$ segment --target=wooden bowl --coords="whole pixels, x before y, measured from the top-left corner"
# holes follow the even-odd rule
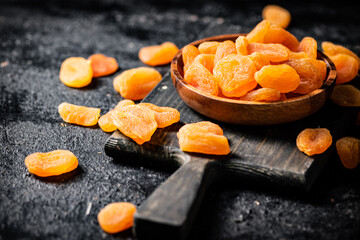
[[[179,95],[187,105],[196,111],[210,118],[232,124],[251,125],[271,125],[295,121],[307,117],[320,109],[324,104],[326,100],[330,95],[334,86],[336,78],[336,68],[330,59],[322,52],[318,50],[318,59],[325,61],[327,68],[327,74],[322,87],[308,94],[288,99],[284,101],[270,102],[270,103],[236,100],[204,94],[185,82],[183,78],[184,74],[183,71],[182,48],[174,58],[171,63],[171,76],[175,87]],[[221,41],[230,40],[235,41],[237,37],[244,34],[229,34],[210,37],[189,43],[197,47],[200,43],[207,41]]]

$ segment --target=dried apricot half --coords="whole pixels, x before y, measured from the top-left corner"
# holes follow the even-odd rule
[[[349,169],[352,169],[356,167],[360,162],[360,139],[359,139],[352,137],[344,137],[336,141],[336,146],[337,152],[342,162],[343,166]]]
[[[61,82],[70,87],[79,88],[84,87],[90,84],[93,76],[93,72],[90,63],[85,58],[79,57],[70,57],[63,61],[61,65],[59,76]]]
[[[264,42],[264,38],[271,25],[270,21],[266,20],[263,20],[257,24],[247,35],[246,38],[247,38],[249,43],[262,43]]]
[[[113,73],[118,69],[118,65],[114,57],[108,57],[102,54],[94,54],[90,56],[89,56],[88,60],[90,60],[93,73],[93,77],[100,77],[112,74]]]
[[[339,45],[326,41],[325,41],[323,42],[322,42],[321,46],[325,54],[329,56],[333,56],[341,53],[349,55],[355,58],[358,63],[360,69],[360,58],[353,52],[347,48],[343,46]]]
[[[215,55],[214,61],[214,65],[221,59],[227,56],[228,55],[232,54],[236,54],[237,52],[236,47],[234,42],[230,40],[225,40],[227,41],[222,42],[217,48]]]
[[[184,65],[184,73],[186,72],[189,67],[193,62],[196,57],[197,56],[201,53],[200,52],[197,47],[196,47],[192,45],[186,45],[182,50],[182,57]]]
[[[249,92],[245,95],[239,98],[239,100],[253,101],[262,102],[266,102],[279,101],[281,97],[281,93],[278,90],[269,88],[258,88],[260,89],[256,89]]]
[[[285,29],[286,28],[287,28],[290,23],[291,19],[291,15],[289,11],[282,7],[277,5],[268,5],[264,7],[262,11],[262,15],[263,19],[269,20],[272,24],[275,24],[280,26]]]
[[[134,204],[126,202],[114,202],[116,203],[111,203],[107,205],[101,209],[97,216],[100,227],[106,232],[111,234],[120,232],[129,228],[133,226],[134,216],[136,211],[136,207]]]
[[[331,146],[332,142],[332,137],[329,130],[325,128],[308,128],[299,133],[296,140],[296,144],[299,150],[310,156],[317,154],[320,154],[324,152]]]
[[[304,37],[301,41],[299,45],[299,49],[298,50],[299,52],[303,52],[307,53],[310,58],[316,59],[317,57],[317,42],[314,38],[310,37]]]
[[[339,53],[339,54],[331,56],[330,57],[336,68],[337,72],[337,76],[335,84],[341,84],[349,82],[354,79],[357,75],[359,70],[359,66],[358,63],[355,58],[347,54]]]
[[[170,63],[179,50],[177,46],[174,43],[170,42],[165,42],[160,45],[157,45],[149,46],[141,48],[138,55],[140,60],[144,63],[148,65],[153,66],[162,65]]]
[[[200,91],[211,95],[217,96],[218,94],[218,85],[215,78],[207,68],[201,64],[199,63],[193,63],[188,69],[185,73],[184,77],[184,81],[186,82]]]
[[[203,54],[215,54],[219,45],[220,45],[220,42],[216,41],[206,41],[200,44],[199,43],[198,50]]]
[[[168,107],[162,107],[149,103],[139,103],[138,106],[145,107],[153,111],[155,115],[156,123],[157,121],[158,128],[164,128],[173,124],[174,123],[178,122],[180,119],[180,115],[179,111],[174,108]]]
[[[62,102],[58,107],[58,111],[61,117],[65,122],[84,126],[93,126],[97,124],[100,116],[100,113],[101,109],[75,105],[66,102]]]
[[[248,53],[251,54],[255,52],[259,52],[262,53],[267,56],[271,62],[281,62],[289,59],[290,54],[290,50],[281,44],[263,43],[249,43],[248,48]]]
[[[78,160],[74,154],[70,151],[66,150],[55,150],[50,152],[42,153],[34,153],[30,155],[25,158],[25,164],[29,172],[41,177],[45,177],[58,175],[72,171],[77,168],[78,164]]]

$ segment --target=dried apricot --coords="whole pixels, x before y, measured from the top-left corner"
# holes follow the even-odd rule
[[[337,152],[342,162],[343,166],[349,169],[352,169],[356,167],[360,161],[360,139],[359,139],[352,137],[344,137],[336,141],[336,146]]]
[[[266,102],[279,101],[281,97],[281,95],[279,91],[275,89],[269,88],[260,88],[248,92],[247,94],[239,98],[239,100],[253,101],[262,102]]]
[[[133,139],[136,143],[140,145],[147,141],[150,141],[151,137],[156,130],[158,125],[156,121],[154,112],[148,108],[135,105],[129,105],[113,111],[115,112],[112,114],[113,120],[114,125],[125,135]]]
[[[164,128],[173,124],[179,121],[180,119],[180,115],[179,111],[174,108],[168,107],[160,107],[156,105],[149,103],[139,103],[138,106],[145,107],[153,111],[155,115],[155,119],[159,128]]]
[[[265,66],[260,70],[256,72],[254,76],[257,83],[264,88],[271,88],[276,89],[282,93],[285,93],[293,91],[299,86],[300,82],[300,78],[295,69],[286,64],[282,64],[278,65],[271,65]]]
[[[123,72],[114,79],[113,83],[114,89],[120,93],[122,97],[133,100],[140,100],[144,98],[161,80],[162,76],[156,69],[148,67],[139,67],[137,68],[130,69]]]
[[[226,40],[219,45],[215,54],[214,63],[215,66],[217,62],[224,57],[231,54],[236,54],[237,52],[236,47],[234,42],[229,40]]]
[[[341,106],[358,107],[360,106],[360,90],[355,87],[351,85],[337,85],[339,86],[335,86],[330,98],[336,104]]]
[[[269,20],[272,24],[275,24],[282,27],[283,29],[287,28],[290,23],[291,19],[291,15],[289,11],[284,8],[277,5],[268,5],[264,7],[262,11],[262,15],[263,19]]]
[[[70,57],[63,61],[61,65],[59,76],[61,82],[70,87],[79,88],[84,87],[90,84],[93,76],[93,72],[90,63],[85,58],[79,57]]]
[[[321,46],[325,54],[329,56],[333,56],[341,53],[349,55],[355,58],[358,63],[360,69],[360,58],[353,52],[347,48],[346,48],[343,46],[334,44],[330,42],[326,41],[325,41],[323,42],[322,42]]]
[[[303,52],[307,53],[310,58],[316,59],[317,57],[317,42],[314,38],[310,37],[304,37],[301,41],[299,45],[299,49],[298,50],[299,52]]]
[[[295,52],[291,51],[289,56],[289,60],[292,59],[296,59],[309,58],[309,55],[307,53],[303,52]]]
[[[203,54],[215,54],[219,45],[220,45],[220,42],[216,41],[207,41],[200,44],[199,43],[198,50]]]
[[[283,45],[292,51],[298,51],[299,43],[299,42],[296,37],[286,30],[281,27],[277,25],[271,25],[264,36],[263,43],[278,43]]]
[[[200,54],[200,52],[197,47],[196,47],[192,45],[186,45],[182,50],[182,57],[184,65],[184,72],[186,72],[188,68],[192,63],[196,57],[196,56]]]
[[[268,44],[260,43],[249,43],[248,48],[248,53],[251,54],[255,52],[259,52],[267,56],[271,62],[281,62],[286,60],[289,59],[290,51],[289,49],[284,46],[280,44],[276,44],[266,43]]]
[[[144,63],[148,65],[153,66],[161,65],[170,63],[179,50],[177,46],[173,43],[169,42],[165,42],[160,45],[157,45],[149,46],[141,48],[138,55],[140,60]]]
[[[299,133],[296,140],[296,144],[299,150],[310,156],[317,154],[320,154],[324,152],[331,146],[332,142],[332,137],[329,130],[325,128],[308,128]]]
[[[249,91],[255,88],[258,85],[254,79],[254,75],[256,71],[256,67],[252,61],[249,57],[235,54],[231,54],[221,59],[214,67],[213,72],[215,78],[223,94],[228,97],[240,97],[244,95]]]
[[[75,105],[66,102],[62,102],[58,107],[58,111],[61,117],[65,122],[84,126],[92,126],[96,125],[100,116],[100,113],[101,109]]]
[[[208,94],[215,95],[215,97],[218,93],[218,86],[215,78],[208,69],[204,66],[198,63],[193,63],[188,69],[185,73],[184,77],[184,81],[191,85],[200,91]]]
[[[194,60],[193,62],[196,63],[198,63],[202,65],[206,68],[212,73],[213,72],[214,64],[215,55],[213,54],[199,54]]]
[[[108,57],[102,54],[93,54],[87,59],[91,61],[91,66],[93,73],[93,77],[99,77],[109,75],[113,73],[118,69],[118,65],[114,57]]]
[[[187,124],[180,128],[177,136],[179,140],[180,149],[183,151],[202,153],[207,154],[222,155],[226,155],[230,153],[230,149],[229,144],[227,138],[223,134],[222,128],[216,124],[206,121],[202,122]]]
[[[270,21],[266,20],[264,20],[260,22],[247,34],[246,38],[247,38],[249,43],[262,43],[264,42],[264,38],[271,25]]]
[[[110,203],[101,209],[97,216],[100,227],[106,232],[111,234],[120,232],[129,228],[133,226],[134,216],[136,210],[136,206],[130,203],[126,202],[118,202],[114,203]]]
[[[335,66],[337,71],[337,76],[335,84],[341,84],[349,82],[354,79],[357,75],[359,70],[359,66],[358,63],[355,58],[349,55],[341,53],[339,53],[339,54],[328,57],[331,59]]]
[[[248,51],[247,49],[248,43],[249,43],[247,38],[244,36],[239,36],[236,40],[235,42],[236,48],[237,53],[243,55],[248,55]]]
[[[25,158],[25,164],[27,168],[31,173],[41,177],[45,177],[58,175],[72,171],[77,168],[78,164],[78,160],[75,155],[71,152],[67,150],[57,150],[49,152],[41,153],[37,152],[30,155]]]
[[[253,61],[253,62],[257,70],[259,70],[263,67],[271,64],[269,59],[268,56],[260,52],[255,52],[247,56]]]

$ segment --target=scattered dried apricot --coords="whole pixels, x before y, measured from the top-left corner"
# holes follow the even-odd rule
[[[67,150],[56,150],[51,152],[41,153],[37,152],[30,155],[25,158],[25,164],[29,172],[41,177],[45,177],[58,175],[69,172],[77,168],[78,164],[78,160],[75,155],[71,152]]]
[[[113,73],[118,69],[118,65],[114,57],[108,57],[102,54],[93,54],[87,59],[91,61],[91,66],[93,73],[93,77],[99,77],[109,75]]]
[[[217,49],[220,44],[220,42],[216,41],[207,41],[200,44],[199,43],[198,50],[203,54],[216,54]]]
[[[351,85],[336,85],[330,97],[332,101],[336,104],[341,106],[358,107],[360,106],[360,90],[355,87]]]
[[[102,111],[98,108],[94,108],[82,106],[74,105],[66,102],[62,102],[58,107],[58,111],[61,117],[65,122],[84,126],[92,126],[96,125],[100,116],[100,111]]]
[[[329,130],[325,128],[308,128],[299,133],[296,140],[296,144],[299,150],[310,156],[317,154],[320,154],[324,152],[331,146],[332,142],[332,137]]]
[[[186,72],[188,68],[193,62],[196,57],[196,56],[200,54],[200,52],[197,47],[196,47],[192,45],[186,45],[182,50],[182,57],[184,65],[184,72]]]
[[[180,128],[177,136],[179,140],[180,149],[184,151],[202,153],[207,154],[222,155],[226,155],[230,153],[230,149],[229,144],[227,138],[223,134],[222,128],[216,124],[206,121],[202,122],[187,124]]]
[[[264,38],[271,25],[270,21],[266,20],[264,20],[259,23],[247,34],[246,38],[247,38],[249,43],[262,43],[264,42]]]
[[[349,169],[352,169],[356,167],[360,161],[360,139],[359,139],[352,137],[344,137],[336,141],[336,146],[337,152],[342,162],[343,166]]]
[[[133,226],[134,216],[136,210],[136,206],[130,203],[126,202],[118,202],[114,203],[110,203],[101,209],[97,216],[100,227],[106,232],[111,234],[120,232],[129,228]]]
[[[215,96],[218,95],[218,86],[215,78],[207,68],[199,63],[193,63],[188,69],[185,73],[184,77],[184,81],[191,85],[200,91],[205,93],[210,94]]]
[[[334,44],[330,42],[326,41],[325,41],[323,42],[322,42],[321,46],[325,54],[329,56],[333,56],[338,54],[341,53],[349,55],[355,58],[358,63],[360,69],[360,58],[353,52],[347,48],[346,48],[343,46]]]
[[[269,20],[272,24],[275,24],[280,26],[283,28],[287,28],[290,23],[291,19],[291,15],[289,11],[284,8],[277,5],[268,5],[264,7],[262,11],[262,15],[263,19]]]
[[[140,49],[139,54],[139,59],[144,63],[148,65],[153,66],[161,65],[170,63],[179,50],[175,44],[170,42],[165,42],[160,45],[156,45],[144,47]]]
[[[93,72],[90,63],[85,58],[79,57],[70,57],[63,61],[63,62],[60,69],[59,77],[62,83],[63,83],[67,86],[71,87],[78,88],[84,87],[90,84],[93,76]]]
[[[232,54],[236,54],[237,52],[236,47],[234,42],[229,40],[226,40],[219,45],[215,54],[214,63],[214,65],[221,59],[227,56],[228,55]]]
[[[305,37],[301,40],[298,51],[307,53],[310,58],[316,59],[317,57],[317,42],[314,38],[310,37]]]
[[[260,43],[249,43],[248,48],[249,55],[255,52],[259,52],[262,53],[267,56],[271,62],[281,62],[289,59],[290,51],[289,49],[284,46],[280,44],[276,44],[266,43],[268,44]]]
[[[144,98],[161,80],[162,76],[156,69],[148,67],[139,67],[137,68],[130,69],[123,72],[114,79],[113,83],[114,89],[120,93],[122,97],[133,100],[140,100]]]
[[[159,128],[164,128],[173,124],[179,121],[180,119],[180,115],[179,111],[174,108],[168,107],[160,107],[150,103],[139,103],[138,106],[145,107],[153,111],[155,115],[155,119]]]
[[[347,54],[339,53],[339,54],[331,56],[329,56],[336,68],[337,72],[337,76],[335,84],[341,84],[349,82],[354,79],[357,75],[359,70],[359,66],[358,63],[355,58]]]

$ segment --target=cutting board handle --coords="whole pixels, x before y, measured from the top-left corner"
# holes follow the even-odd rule
[[[181,239],[185,238],[196,215],[207,187],[211,181],[212,176],[211,165],[211,161],[197,158],[193,159],[185,163],[166,181],[158,188],[151,195],[139,208],[135,215],[134,226],[136,237],[140,239]]]

